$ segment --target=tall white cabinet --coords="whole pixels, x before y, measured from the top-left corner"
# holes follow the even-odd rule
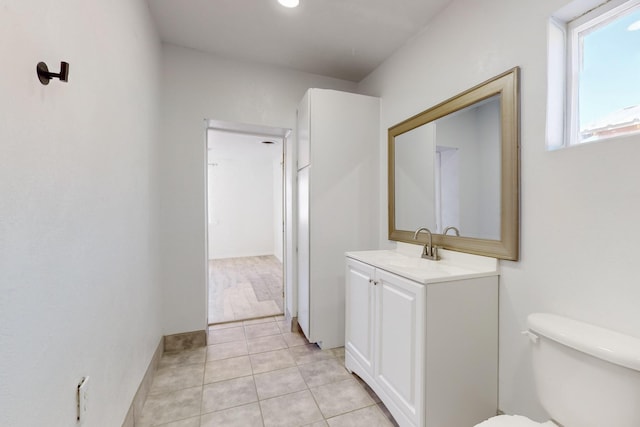
[[[363,250],[375,248],[377,243],[378,215],[378,181],[379,98],[325,89],[309,89],[299,105],[297,130],[298,146],[297,182],[298,220],[297,226],[298,274],[298,323],[309,341],[317,343],[322,349],[344,346],[345,281],[344,253],[349,250]]]

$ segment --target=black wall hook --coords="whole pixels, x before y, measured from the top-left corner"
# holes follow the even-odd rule
[[[39,62],[37,65],[37,74],[40,81],[43,85],[48,85],[50,80],[53,78],[59,78],[61,81],[68,82],[69,64],[66,62],[61,62],[60,73],[55,73],[49,72],[47,65],[43,62]]]

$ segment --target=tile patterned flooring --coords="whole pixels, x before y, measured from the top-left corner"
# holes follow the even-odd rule
[[[164,354],[161,360],[137,426],[188,427],[293,427],[297,426],[326,427],[383,427],[398,426],[372,390],[356,376],[348,373],[344,367],[344,348],[324,350],[308,342],[302,334],[287,331],[287,323],[282,316],[211,326],[209,330],[209,347]]]
[[[253,257],[232,258],[209,260],[209,309],[208,318],[210,324],[278,315],[283,313],[283,265],[275,256],[259,256]]]

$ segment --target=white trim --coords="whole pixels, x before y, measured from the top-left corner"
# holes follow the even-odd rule
[[[548,29],[547,50],[547,101],[546,124],[546,146],[547,150],[552,150],[563,148],[568,140],[568,136],[566,132],[568,120],[567,95],[568,97],[566,67],[567,59],[567,44],[566,23],[553,17],[549,21]]]
[[[573,20],[607,3],[607,0],[574,0],[554,13],[553,17],[565,23]]]
[[[582,61],[582,38],[589,33],[609,24],[640,4],[640,0],[610,0],[599,5],[597,0],[586,1],[582,0],[572,2],[554,14],[549,20],[548,37],[548,74],[547,125],[546,134],[547,150],[580,145],[579,112],[579,80]]]
[[[582,38],[592,32],[609,24],[631,9],[640,4],[640,0],[612,0],[597,7],[578,17],[567,24],[567,82],[567,106],[569,119],[567,129],[568,134],[567,145],[581,145],[579,121],[580,116],[579,105],[579,77],[583,62]],[[577,52],[573,51],[577,48]]]
[[[565,79],[566,85],[566,113],[567,120],[565,123],[566,133],[565,146],[577,145],[579,142],[579,78],[582,61],[582,52],[579,35],[579,32],[569,23],[566,30],[566,66],[565,64],[566,75]]]
[[[588,28],[607,24],[607,21],[617,17],[640,3],[640,0],[611,0],[597,7],[592,9],[568,22],[568,26],[571,32],[576,29],[579,33]]]

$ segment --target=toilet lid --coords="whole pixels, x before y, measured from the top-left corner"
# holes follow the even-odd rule
[[[481,423],[476,425],[475,427],[543,427],[557,427],[557,425],[551,421],[546,422],[542,423],[535,422],[525,417],[517,415],[502,415],[493,417]]]

